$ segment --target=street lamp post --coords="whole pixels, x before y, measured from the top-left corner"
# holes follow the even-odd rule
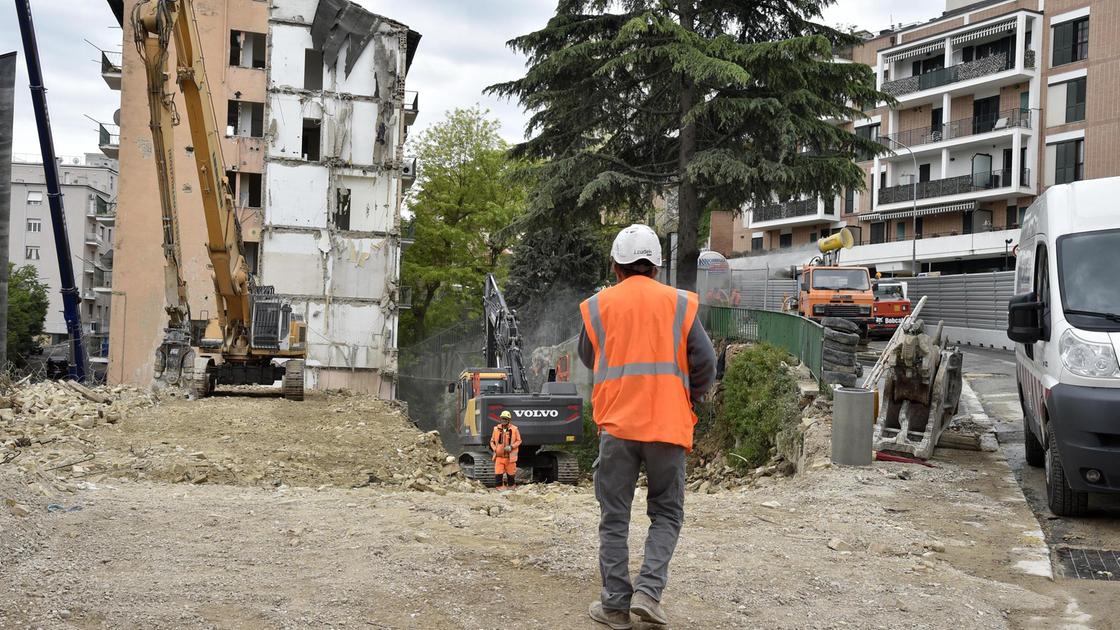
[[[914,172],[912,178],[912,227],[913,231],[912,238],[912,257],[911,266],[912,272],[915,277],[919,274],[916,264],[917,213],[917,209],[918,167],[916,157],[911,148],[899,141],[888,136],[879,136],[880,140],[885,140],[895,144],[906,150],[910,155],[913,161]]]

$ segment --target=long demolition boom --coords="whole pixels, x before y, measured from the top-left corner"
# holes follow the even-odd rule
[[[190,130],[206,229],[208,255],[212,265],[217,321],[221,330],[223,351],[248,348],[247,326],[250,315],[250,282],[248,268],[243,256],[240,228],[226,179],[220,138],[204,62],[192,0],[140,0],[134,8],[131,21],[137,49],[146,66],[150,115],[161,201],[170,329],[186,330],[190,320],[187,287],[182,275],[183,260],[175,193],[173,128],[179,121],[174,94],[168,87],[168,79],[173,76],[183,96]],[[171,76],[170,45],[174,39],[175,73]]]

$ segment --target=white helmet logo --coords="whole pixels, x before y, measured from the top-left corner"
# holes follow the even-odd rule
[[[646,225],[636,224],[628,227],[619,232],[612,245],[611,259],[620,264],[630,264],[643,259],[648,260],[655,266],[660,266],[662,262],[660,240],[654,231]]]

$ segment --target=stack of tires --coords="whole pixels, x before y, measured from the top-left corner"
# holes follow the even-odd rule
[[[822,360],[822,380],[825,385],[837,384],[847,388],[856,386],[857,379],[863,375],[863,369],[856,359],[856,351],[861,338],[858,325],[846,319],[826,317],[821,322],[824,327],[824,338]]]

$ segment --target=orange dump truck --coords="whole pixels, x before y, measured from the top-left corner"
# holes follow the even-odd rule
[[[850,267],[806,265],[798,273],[799,283],[798,312],[804,317],[818,321],[826,317],[835,317],[850,320],[859,326],[862,334],[866,336],[873,321],[874,298],[869,271],[864,267]]]

